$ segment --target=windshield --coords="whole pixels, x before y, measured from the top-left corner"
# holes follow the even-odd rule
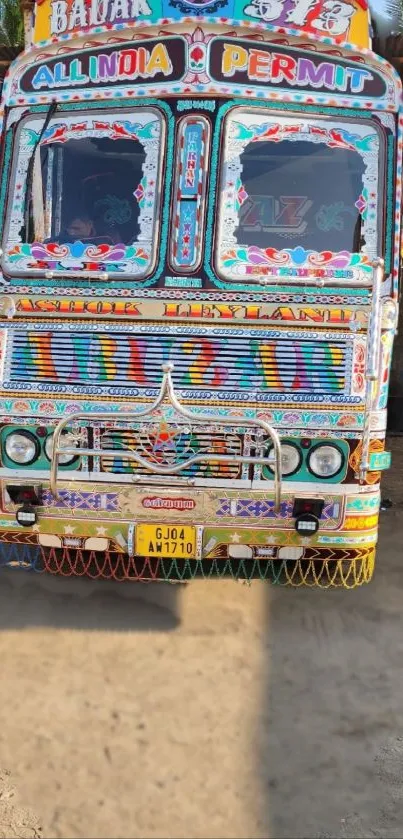
[[[38,143],[43,127],[43,115],[30,117],[21,124],[17,140],[18,156],[14,169],[6,232],[5,267],[11,274],[39,270],[120,273],[140,278],[151,272],[154,264],[158,234],[157,227],[163,143],[163,121],[159,112],[152,109],[137,109],[131,113],[66,116],[55,115]]]
[[[222,276],[233,279],[272,272],[272,266],[319,265],[324,263],[315,255],[327,253],[334,267],[346,267],[352,262],[351,255],[361,252],[370,258],[378,254],[378,221],[376,213],[376,197],[378,193],[379,135],[373,125],[330,122],[320,118],[284,118],[257,111],[236,109],[228,116],[225,126],[224,154],[221,169],[221,197],[218,231],[218,269]]]

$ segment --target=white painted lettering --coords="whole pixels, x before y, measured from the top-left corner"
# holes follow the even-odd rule
[[[50,25],[51,34],[60,34],[65,32],[67,28],[68,23],[67,14],[67,4],[66,0],[55,0],[57,1],[52,3],[52,12],[51,16]]]
[[[129,16],[128,0],[112,0],[110,8],[110,22],[112,23],[117,20],[128,20]]]
[[[87,24],[86,13],[85,0],[74,0],[71,9],[69,23],[69,29],[76,28],[84,28]]]

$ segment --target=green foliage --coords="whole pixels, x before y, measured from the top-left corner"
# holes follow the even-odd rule
[[[20,5],[19,0],[0,0],[0,46],[24,49],[24,30],[23,17]]]

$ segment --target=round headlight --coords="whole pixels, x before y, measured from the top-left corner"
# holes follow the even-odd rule
[[[335,476],[341,469],[344,461],[344,457],[342,453],[336,446],[330,445],[322,445],[320,444],[311,450],[307,461],[310,472],[314,475],[321,478],[329,478]]]
[[[59,437],[59,448],[67,448],[78,447],[78,441],[71,438],[70,432],[66,432]],[[54,435],[50,433],[45,442],[45,453],[48,459],[51,460],[53,451],[53,439]],[[65,454],[67,455],[59,454],[59,463],[62,465],[69,465],[77,459],[77,455]]]
[[[295,445],[289,443],[281,444],[281,470],[282,476],[288,476],[297,472],[301,465],[302,460],[302,456],[299,450]],[[274,449],[270,448],[269,456],[272,464],[268,466],[269,470],[274,473]]]
[[[25,465],[29,465],[35,461],[39,456],[40,448],[39,444],[34,435],[24,429],[16,432],[12,432],[5,438],[4,447],[7,457],[16,464]]]

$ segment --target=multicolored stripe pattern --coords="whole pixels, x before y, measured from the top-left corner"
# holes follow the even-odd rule
[[[271,391],[331,395],[345,393],[348,385],[346,344],[338,334],[332,341],[313,337],[300,337],[295,333],[269,330],[245,337],[238,336],[236,330],[214,330],[207,334],[179,335],[175,332],[157,334],[153,331],[148,333],[57,331],[25,331],[17,329],[14,333],[9,378],[6,386],[11,389],[20,383],[30,390],[43,386],[52,391],[81,387],[88,392],[94,384],[112,389],[159,388],[163,363],[174,362],[173,378],[176,388],[199,388],[220,391],[244,392],[246,399],[255,391]]]

